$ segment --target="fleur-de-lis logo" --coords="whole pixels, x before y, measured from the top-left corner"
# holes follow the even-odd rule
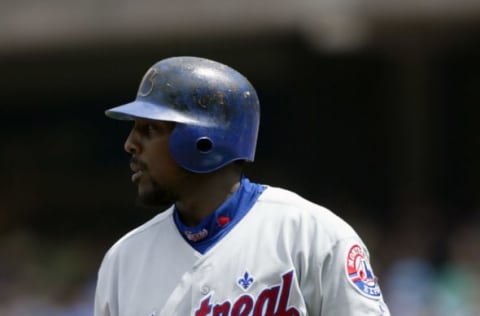
[[[248,272],[245,272],[243,276],[244,277],[242,277],[238,279],[238,284],[243,288],[241,289],[247,290],[254,281],[253,275],[252,277]]]

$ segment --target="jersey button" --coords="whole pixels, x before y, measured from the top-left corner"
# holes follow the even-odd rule
[[[205,295],[209,293],[210,292],[210,288],[209,287],[205,285],[206,286],[202,286],[200,290],[203,295]]]

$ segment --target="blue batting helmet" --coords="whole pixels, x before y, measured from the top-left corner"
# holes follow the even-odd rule
[[[207,173],[218,169],[236,160],[254,161],[260,114],[259,102],[255,89],[243,75],[226,65],[207,59],[195,57],[172,57],[157,62],[145,73],[134,102],[109,109],[104,113],[111,118],[125,120],[132,120],[139,118],[176,122],[177,123],[170,137],[170,151],[175,161],[184,168],[195,173]]]

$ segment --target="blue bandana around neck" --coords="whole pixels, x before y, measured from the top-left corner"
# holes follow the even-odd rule
[[[183,237],[194,249],[203,254],[218,242],[245,216],[255,203],[260,195],[265,190],[266,186],[250,182],[244,175],[241,180],[240,185],[236,192],[231,196],[216,210],[203,219],[200,224],[194,227],[187,226],[182,223],[177,208],[174,209],[174,220],[178,230]]]

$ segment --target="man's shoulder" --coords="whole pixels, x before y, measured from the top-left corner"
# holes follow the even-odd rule
[[[278,187],[268,186],[264,193],[260,197],[258,201],[265,204],[275,206],[278,208],[296,209],[308,212],[312,211],[316,212],[320,211],[325,212],[325,211],[329,212],[329,210],[325,207],[312,201],[307,199],[299,194],[287,189]]]
[[[290,190],[282,188],[269,186],[258,200],[258,207],[263,209],[266,212],[271,212],[273,215],[282,217],[303,226],[315,226],[317,231],[329,235],[334,239],[341,239],[350,236],[355,236],[356,234],[351,226],[338,214],[330,209],[314,202]]]
[[[130,249],[136,247],[141,244],[146,243],[152,239],[152,235],[162,233],[162,231],[167,231],[161,226],[168,225],[173,225],[173,206],[159,214],[154,217],[143,224],[135,228],[124,235],[113,244],[106,254],[107,257],[112,255],[114,253],[119,252],[126,248]]]

